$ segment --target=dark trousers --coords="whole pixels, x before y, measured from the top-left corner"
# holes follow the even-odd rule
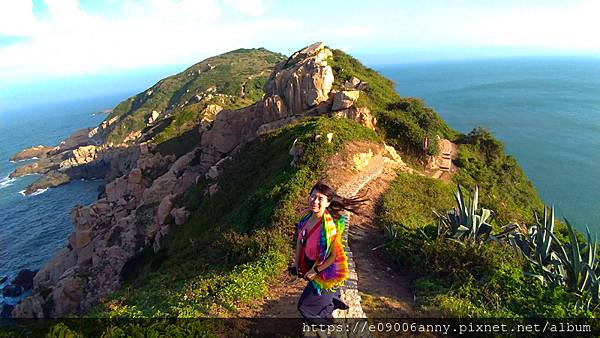
[[[319,295],[311,280],[310,280],[304,289],[297,306],[300,313],[310,324],[333,324],[333,318],[332,314],[335,309],[348,309],[347,305],[340,300],[340,291],[338,287],[334,292],[322,290],[321,295]],[[310,260],[305,255],[304,259],[309,269],[313,266],[314,261]]]

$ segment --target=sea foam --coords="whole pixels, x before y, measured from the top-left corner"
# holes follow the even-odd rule
[[[8,174],[7,176],[1,179],[0,180],[0,189],[6,188],[7,187],[13,184],[16,180],[15,178],[10,178]]]

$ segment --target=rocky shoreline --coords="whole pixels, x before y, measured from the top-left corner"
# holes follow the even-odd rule
[[[57,252],[33,277],[32,294],[14,307],[11,313],[12,317],[38,318],[61,317],[86,311],[95,303],[113,293],[122,286],[121,274],[130,260],[145,249],[160,250],[161,241],[171,228],[185,223],[190,213],[182,206],[182,194],[202,180],[204,193],[213,194],[219,190],[217,181],[222,163],[245,144],[264,133],[284,126],[304,116],[329,115],[352,119],[371,128],[375,127],[376,121],[367,108],[355,108],[354,104],[367,85],[356,78],[348,80],[341,91],[333,90],[334,77],[332,69],[326,60],[333,54],[321,43],[316,43],[301,50],[276,66],[263,88],[265,93],[260,101],[241,109],[218,111],[210,123],[202,123],[196,129],[200,140],[196,148],[180,157],[162,154],[154,144],[143,141],[148,138],[138,131],[133,142],[117,145],[106,143],[106,136],[117,120],[114,118],[93,129],[84,129],[74,133],[57,147],[31,147],[12,157],[19,160],[34,155],[39,159],[14,171],[11,177],[33,174],[43,174],[41,178],[28,187],[26,193],[67,183],[76,178],[104,178],[107,183],[96,202],[88,206],[75,206],[71,213],[74,230],[68,238],[68,244]]]
[[[0,277],[0,287],[2,299],[0,303],[0,318],[11,318],[11,313],[17,303],[18,303],[24,298],[31,294],[33,286],[33,279],[38,270],[33,271],[28,269],[21,269],[13,279],[9,281],[9,276],[4,276]]]

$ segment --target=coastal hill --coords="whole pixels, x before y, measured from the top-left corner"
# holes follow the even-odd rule
[[[578,300],[567,288],[549,289],[525,274],[527,261],[518,257],[507,243],[471,246],[434,237],[437,215],[452,208],[455,183],[480,189],[479,205],[495,212],[490,227],[497,234],[508,222],[525,228],[536,223],[535,215],[545,209],[535,190],[513,157],[505,155],[502,144],[487,131],[477,128],[466,136],[453,130],[419,99],[402,97],[394,91],[393,83],[343,52],[315,43],[287,57],[261,49],[242,49],[207,59],[119,104],[99,127],[74,135],[57,147],[40,147],[15,155],[15,159],[35,154],[39,161],[15,172],[46,174],[29,191],[78,178],[102,177],[107,181],[96,202],[88,206],[74,206],[71,217],[75,228],[67,243],[33,278],[33,293],[12,310],[12,317],[63,317],[74,314],[105,317],[141,317],[276,316],[293,308],[294,302],[281,296],[293,288],[280,282],[291,256],[294,225],[302,211],[311,186],[323,178],[338,190],[361,191],[372,200],[354,224],[361,231],[349,233],[349,245],[358,251],[354,291],[362,291],[362,306],[367,316],[408,308],[404,315],[426,310],[428,315],[441,314],[495,316],[574,315],[568,311]],[[366,293],[376,277],[386,280],[378,294]],[[488,301],[491,295],[512,294],[510,303]],[[362,264],[365,260],[383,266],[383,271],[371,272]],[[565,242],[568,229],[559,224],[556,236]],[[503,278],[511,280],[508,288],[498,284]],[[461,283],[469,289],[456,289]]]
[[[58,146],[35,146],[24,150],[14,155],[10,160],[15,161],[34,158],[38,160],[15,170],[9,177],[16,177],[31,174],[42,174],[39,179],[26,188],[25,194],[31,194],[38,190],[65,184],[74,179],[102,178],[110,180],[123,175],[131,169],[131,165],[139,156],[139,149],[129,145],[149,141],[157,143],[174,138],[188,132],[186,140],[190,145],[199,140],[196,132],[189,133],[191,129],[209,124],[217,113],[224,109],[235,109],[250,105],[260,99],[263,93],[262,87],[274,66],[285,58],[282,55],[261,49],[240,49],[207,59],[192,66],[180,73],[164,79],[145,91],[122,102],[113,109],[104,122],[94,128],[87,128],[74,132]],[[175,152],[179,155],[192,149],[181,149],[179,143],[171,148],[178,148]]]

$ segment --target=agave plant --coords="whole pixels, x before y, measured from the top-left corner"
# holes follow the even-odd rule
[[[589,309],[591,303],[598,303],[600,291],[600,277],[598,273],[598,268],[600,261],[597,256],[597,237],[592,238],[589,229],[587,229],[587,242],[579,243],[575,231],[569,222],[565,219],[569,236],[569,243],[565,245],[554,235],[554,207],[544,209],[544,221],[540,222],[536,215],[537,224],[529,228],[527,235],[521,234],[515,232],[509,235],[509,241],[515,249],[523,255],[530,264],[532,271],[529,275],[539,278],[542,282],[552,285],[562,285],[583,298],[580,299],[588,299],[586,307],[581,300],[575,307]]]
[[[571,290],[579,294],[589,291],[597,293],[598,283],[598,278],[596,272],[598,267],[597,248],[597,237],[592,238],[589,230],[586,226],[587,242],[580,244],[577,238],[574,230],[570,223],[565,219],[569,235],[569,245],[565,246],[556,239],[557,243],[557,255],[561,262],[564,270],[563,272],[564,284]]]
[[[536,216],[536,225],[529,227],[527,235],[515,232],[508,235],[508,239],[512,246],[526,258],[529,263],[533,271],[526,274],[537,278],[546,283],[554,285],[563,284],[564,269],[558,256],[552,249],[552,242],[555,238],[554,233],[554,207],[549,208],[544,208],[544,218],[542,223]]]
[[[458,184],[455,198],[458,206],[444,215],[434,211],[438,218],[438,236],[456,240],[480,242],[486,241],[490,238],[492,227],[489,223],[493,218],[493,212],[488,209],[482,208],[480,214],[477,215],[479,191],[477,185],[472,192],[470,197],[466,201],[460,184]]]

